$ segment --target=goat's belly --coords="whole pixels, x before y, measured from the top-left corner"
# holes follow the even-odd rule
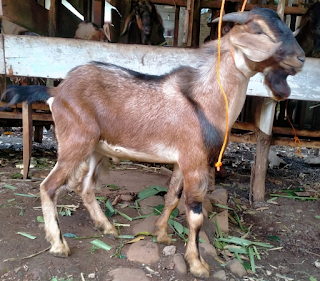
[[[153,148],[153,153],[148,153],[134,150],[119,146],[109,144],[105,141],[101,141],[95,146],[95,151],[96,151],[104,155],[112,158],[116,163],[121,159],[136,161],[146,162],[159,163],[178,163],[178,151],[172,148],[165,147],[162,145],[155,145]]]

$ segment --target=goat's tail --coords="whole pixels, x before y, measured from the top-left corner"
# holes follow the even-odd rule
[[[7,88],[2,94],[0,98],[1,101],[6,95],[6,100],[7,104],[6,104],[2,107],[0,107],[0,111],[3,111],[13,105],[15,105],[22,102],[26,102],[30,104],[34,102],[44,101],[45,102],[51,97],[48,90],[50,89],[45,86],[39,85],[21,86],[15,85],[11,85],[7,87]]]

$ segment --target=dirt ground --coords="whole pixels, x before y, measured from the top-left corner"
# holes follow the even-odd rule
[[[54,165],[56,157],[56,148],[50,132],[44,135],[44,144],[33,144],[33,154],[35,167],[30,170],[31,180],[21,180],[21,168],[15,167],[22,161],[21,131],[17,129],[10,135],[0,136],[0,280],[48,280],[52,281],[91,280],[112,280],[108,271],[121,267],[143,268],[150,280],[179,280],[192,281],[197,280],[192,275],[180,276],[173,270],[165,266],[164,258],[149,267],[160,274],[158,276],[149,272],[139,263],[129,262],[125,257],[130,245],[124,245],[121,251],[123,258],[111,257],[122,241],[109,239],[94,229],[93,223],[78,196],[72,192],[61,194],[58,205],[73,205],[77,207],[69,216],[62,207],[59,217],[63,233],[72,233],[84,239],[66,238],[71,249],[71,256],[63,259],[51,256],[48,251],[40,252],[50,247],[44,236],[43,223],[37,221],[42,214],[40,209],[39,190],[39,184]],[[272,250],[259,250],[260,260],[255,258],[256,272],[249,270],[247,276],[239,279],[216,260],[207,261],[211,266],[211,273],[218,270],[225,270],[227,280],[301,280],[320,281],[320,209],[319,200],[309,200],[320,195],[319,167],[306,165],[295,153],[294,148],[276,147],[271,148],[286,162],[278,168],[268,169],[266,184],[266,202],[250,206],[248,199],[250,179],[250,169],[256,146],[232,143],[228,147],[224,159],[224,165],[228,176],[224,179],[216,179],[216,188],[226,188],[229,192],[228,207],[235,209],[245,230],[241,230],[231,219],[229,235],[239,237],[246,235],[246,239],[273,244]],[[132,195],[136,197],[139,191],[153,185],[166,186],[168,175],[162,172],[161,166],[149,166],[139,163],[112,166],[109,179],[97,193],[97,196],[109,196],[111,202],[120,194]],[[128,221],[123,216],[115,215],[110,219],[130,226],[121,228],[121,234],[131,234],[131,230],[139,220]],[[102,241],[113,247],[109,252],[99,249],[93,250],[90,242],[97,236]],[[139,216],[133,202],[129,202],[127,207],[120,209],[131,218]],[[280,190],[296,190],[298,187],[305,193],[298,193],[298,199],[279,196],[283,195],[290,197],[290,193]],[[182,239],[175,235],[177,251],[183,254],[185,249]],[[302,149],[303,158],[312,156],[314,152],[309,149]],[[225,263],[228,257],[219,251],[218,260]],[[17,233],[19,232],[27,233],[37,237],[30,239]],[[185,221],[183,215],[179,221]],[[36,197],[25,197],[31,194]],[[35,252],[40,254],[31,257]],[[161,251],[165,245],[160,245]],[[124,203],[120,199],[119,204]]]

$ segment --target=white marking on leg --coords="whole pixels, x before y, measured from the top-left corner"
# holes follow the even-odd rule
[[[89,159],[89,170],[83,182],[83,189],[81,193],[82,198],[85,205],[91,217],[94,221],[96,226],[100,228],[104,231],[104,234],[110,234],[117,237],[117,232],[115,228],[109,221],[105,215],[102,211],[95,197],[94,188],[95,188],[93,180],[93,176],[95,172],[95,170],[99,164],[99,162],[103,156],[95,151]]]

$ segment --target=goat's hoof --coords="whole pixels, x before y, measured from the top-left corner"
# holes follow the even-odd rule
[[[68,247],[62,246],[64,247],[51,247],[50,252],[53,255],[57,257],[61,257],[64,258],[69,256],[70,255],[70,251],[69,247]]]
[[[206,266],[201,263],[197,263],[199,264],[190,266],[190,270],[191,274],[192,274],[196,277],[201,278],[209,278],[210,272],[208,264],[206,262]]]
[[[172,241],[171,237],[169,237],[167,233],[161,234],[156,233],[155,235],[157,236],[157,242],[160,243],[167,245],[170,245]]]
[[[105,235],[109,238],[114,239],[118,237],[118,232],[114,226],[107,228],[103,231],[104,235]]]

